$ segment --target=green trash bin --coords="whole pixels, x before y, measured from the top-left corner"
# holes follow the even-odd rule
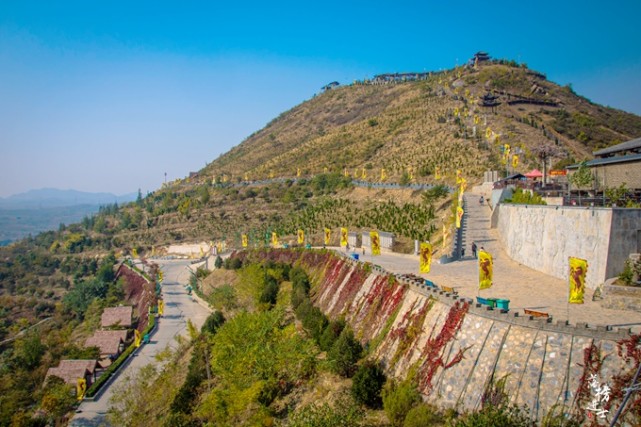
[[[509,310],[509,304],[510,300],[504,299],[496,299],[496,308],[497,308],[505,310]]]

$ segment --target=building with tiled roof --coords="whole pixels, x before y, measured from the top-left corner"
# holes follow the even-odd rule
[[[635,139],[618,144],[593,152],[593,155],[598,158],[603,158],[615,156],[641,154],[641,137]]]
[[[132,325],[133,307],[129,306],[122,306],[118,307],[113,307],[105,308],[101,317],[101,326],[104,328],[119,326],[125,328],[130,328]]]
[[[51,367],[47,372],[45,381],[51,376],[55,376],[61,378],[66,383],[70,385],[76,386],[78,379],[84,378],[88,387],[96,380],[96,369],[100,368],[99,363],[95,360],[80,360],[74,359],[72,360],[61,360],[58,367]]]
[[[589,167],[594,179],[591,185],[587,190],[593,190],[600,192],[608,188],[615,188],[622,185],[629,189],[639,193],[641,190],[641,138],[637,138],[632,140],[593,152],[595,159],[586,162],[586,166]],[[575,164],[567,167],[568,173],[571,177],[579,168],[581,164]]]
[[[101,358],[108,358],[115,359],[124,349],[125,343],[127,339],[128,330],[100,330],[95,331],[94,335],[86,340],[85,347],[98,347],[100,350],[100,354]]]

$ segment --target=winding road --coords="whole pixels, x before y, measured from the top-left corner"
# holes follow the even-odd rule
[[[187,336],[187,321],[190,320],[198,330],[210,314],[210,310],[199,304],[191,297],[187,293],[184,286],[189,282],[191,262],[187,260],[156,260],[163,272],[164,278],[162,289],[165,305],[165,312],[158,322],[157,327],[151,337],[150,343],[142,346],[133,354],[112,380],[108,382],[96,399],[92,401],[87,400],[83,401],[69,425],[74,426],[109,426],[106,416],[113,391],[127,377],[133,375],[144,366],[151,363],[157,363],[154,357],[168,346],[175,347],[176,343],[175,337],[179,335]]]

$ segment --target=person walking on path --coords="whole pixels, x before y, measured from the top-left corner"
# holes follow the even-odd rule
[[[472,253],[475,259],[477,258],[477,246],[474,241],[471,246]]]

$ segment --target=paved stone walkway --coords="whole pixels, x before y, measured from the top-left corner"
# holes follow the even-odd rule
[[[430,280],[438,285],[454,287],[462,297],[475,299],[475,296],[510,299],[510,311],[517,311],[524,315],[523,308],[549,313],[555,320],[562,321],[568,320],[573,324],[583,322],[592,325],[607,325],[630,328],[636,333],[641,332],[641,313],[602,308],[599,301],[592,301],[593,290],[586,290],[585,304],[568,304],[568,280],[563,280],[541,273],[514,261],[507,255],[499,238],[497,229],[490,229],[491,208],[486,204],[479,205],[480,190],[476,189],[465,195],[466,211],[463,224],[465,253],[464,259],[446,264],[433,263],[431,272],[427,274],[418,274],[418,257],[414,255],[384,253],[380,256],[361,255],[361,259],[377,264],[390,272],[399,273],[414,273]],[[493,255],[494,263],[494,282],[492,288],[478,292],[478,261],[472,256],[471,245],[473,241]],[[440,247],[434,258],[439,258],[442,253]]]

